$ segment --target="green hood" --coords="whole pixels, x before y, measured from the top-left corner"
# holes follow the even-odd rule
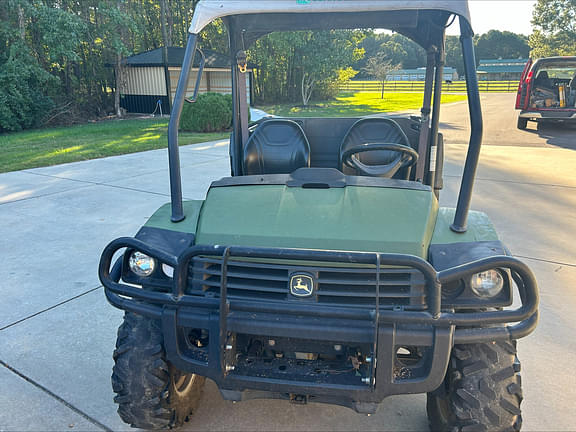
[[[210,189],[201,211],[196,232],[196,244],[209,244],[266,247],[342,250],[411,254],[425,258],[435,225],[438,208],[437,200],[431,191],[357,186],[325,189],[309,189],[276,185],[214,187]]]

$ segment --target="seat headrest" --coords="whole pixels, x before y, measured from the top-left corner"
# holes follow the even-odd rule
[[[299,124],[291,120],[283,119],[271,119],[263,122],[254,131],[245,145],[243,171],[244,175],[273,174],[289,174],[299,168],[310,166],[310,146],[307,138]]]

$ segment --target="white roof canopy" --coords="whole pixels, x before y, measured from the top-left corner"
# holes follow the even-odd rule
[[[197,35],[203,28],[216,19],[230,16],[256,14],[279,14],[343,13],[401,11],[432,10],[442,11],[458,15],[470,22],[470,17],[468,5],[468,0],[201,0],[196,6],[189,32]]]

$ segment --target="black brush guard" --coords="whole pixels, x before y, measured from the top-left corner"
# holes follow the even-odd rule
[[[508,256],[494,256],[438,272],[426,260],[409,255],[289,249],[212,246],[192,246],[177,257],[132,238],[121,238],[109,243],[102,255],[98,272],[108,300],[115,307],[162,321],[166,356],[177,368],[212,378],[230,399],[241,399],[241,394],[245,389],[296,395],[315,395],[318,400],[350,406],[361,412],[373,412],[376,404],[388,395],[430,392],[443,382],[453,345],[501,340],[516,340],[534,331],[538,318],[538,295],[536,281],[530,269],[520,261]],[[271,259],[371,265],[376,267],[375,307],[354,308],[285,301],[267,302],[228,299],[227,264],[232,257],[247,259]],[[230,352],[236,333],[275,337],[300,338],[337,343],[347,342],[369,344],[374,358],[370,364],[369,376],[363,381],[353,385],[299,380],[296,375],[288,379],[260,376],[245,376],[234,371],[234,359]],[[495,310],[480,312],[458,312],[441,310],[441,285],[493,268],[510,269],[518,290],[522,306],[514,310]],[[427,309],[423,311],[412,311],[399,307],[382,308],[379,304],[379,273],[383,266],[406,267],[416,269],[424,275]],[[156,292],[120,283],[122,259],[118,259],[111,270],[113,256],[121,249],[138,250],[174,268],[172,292]],[[221,259],[221,281],[219,297],[211,298],[187,295],[186,288],[191,260],[197,256],[215,256]],[[423,377],[400,379],[394,374],[397,346],[427,346],[430,352]],[[201,357],[188,355],[184,329],[207,329],[210,341],[207,352]]]

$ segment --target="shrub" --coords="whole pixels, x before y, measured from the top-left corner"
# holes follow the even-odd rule
[[[44,94],[47,87],[55,83],[55,78],[41,68],[37,62],[26,49],[15,44],[10,49],[9,55],[4,59],[0,57],[0,106],[0,133],[25,129],[38,126],[43,118],[53,105],[52,100]]]
[[[232,97],[229,95],[224,95],[216,93],[207,93],[198,95],[197,100],[193,103],[185,103],[180,122],[180,129],[184,131],[201,132],[216,132],[228,130],[231,126],[232,122]]]
[[[313,99],[320,101],[332,100],[336,98],[340,92],[340,88],[358,74],[358,71],[356,71],[350,67],[343,69],[339,69],[335,77],[319,82],[314,92]]]

